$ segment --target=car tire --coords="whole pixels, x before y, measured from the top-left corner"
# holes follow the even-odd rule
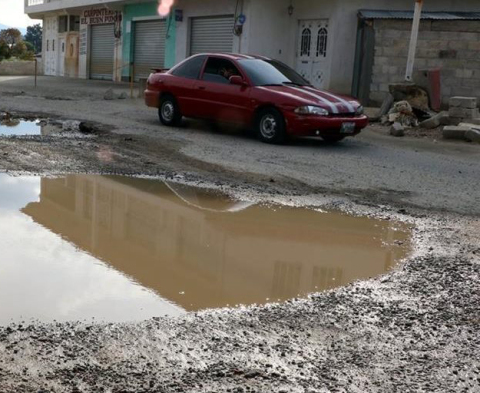
[[[160,121],[163,125],[170,126],[176,126],[180,125],[182,117],[178,104],[174,96],[170,95],[165,95],[160,98],[159,117]]]
[[[343,136],[323,136],[322,138],[326,143],[331,144],[335,144],[341,141],[346,138]]]
[[[285,142],[287,136],[286,129],[286,124],[285,119],[283,115],[278,109],[274,108],[265,108],[258,113],[256,121],[256,130],[258,138],[263,142],[273,144],[281,144]]]

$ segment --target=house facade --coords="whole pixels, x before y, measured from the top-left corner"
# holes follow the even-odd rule
[[[163,18],[157,14],[158,1],[106,0],[25,0],[25,12],[33,18],[44,19],[44,41],[45,74],[83,78],[115,80],[128,80],[132,75],[137,79],[148,74],[152,68],[168,68],[192,54],[203,52],[235,52],[257,54],[276,58],[291,66],[317,86],[340,93],[362,95],[363,100],[379,101],[386,93],[388,82],[402,82],[406,59],[405,49],[409,40],[408,28],[411,24],[411,15],[406,13],[396,17],[373,17],[368,12],[382,10],[411,12],[414,7],[414,0],[380,0],[177,0],[169,15]],[[455,86],[460,74],[480,77],[480,65],[476,64],[480,58],[480,30],[475,15],[480,12],[480,3],[476,0],[425,0],[424,10],[440,20],[444,16],[442,31],[451,38],[442,43],[433,29],[425,37],[421,34],[433,23],[423,22],[418,51],[434,49],[417,64],[417,72],[430,67],[443,67],[442,61],[449,50],[468,51],[473,53],[457,53],[457,58],[450,61],[445,77],[451,86]],[[467,72],[461,71],[467,67],[466,57],[473,62]],[[466,31],[470,33],[467,44],[463,43]],[[435,41],[435,48],[430,48],[429,40]],[[451,13],[465,13],[453,18]]]

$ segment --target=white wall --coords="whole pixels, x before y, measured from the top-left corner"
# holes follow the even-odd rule
[[[288,16],[289,0],[252,0],[246,5],[249,9],[245,12],[248,17],[244,38],[249,42],[244,47],[248,49],[244,52],[260,54],[280,59],[291,66],[295,66],[296,53],[298,34],[298,21],[304,19],[330,19],[330,29],[329,44],[332,51],[331,65],[330,90],[342,93],[350,93],[352,82],[356,44],[356,38],[358,21],[357,14],[360,9],[414,10],[414,0],[389,0],[388,3],[384,0],[291,0],[295,10],[292,16]],[[428,11],[480,11],[480,0],[436,0],[426,2],[424,9]]]

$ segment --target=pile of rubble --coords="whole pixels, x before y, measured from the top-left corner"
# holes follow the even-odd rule
[[[480,114],[476,97],[452,97],[449,102],[449,111],[441,112],[429,119],[419,124],[422,128],[432,129],[440,126],[444,126],[442,133],[445,139],[451,139],[464,140],[474,142],[480,142]]]

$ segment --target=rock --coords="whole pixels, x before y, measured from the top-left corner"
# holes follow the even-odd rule
[[[469,127],[451,126],[445,126],[443,130],[443,136],[445,139],[449,139],[464,140],[467,131],[471,131]]]
[[[449,112],[449,116],[452,117],[456,117],[466,119],[472,119],[480,117],[480,113],[478,109],[478,108],[473,109],[469,109],[460,107],[450,107]]]
[[[119,94],[118,99],[125,99],[127,98],[127,94],[125,92],[121,92],[123,93]]]
[[[104,100],[114,100],[115,96],[114,95],[113,89],[109,89],[105,92],[104,96]]]
[[[402,126],[403,125],[397,122],[396,122],[391,126],[390,131],[390,135],[397,137],[403,137],[405,134],[405,128]]]
[[[380,118],[388,113],[389,111],[392,107],[394,103],[394,98],[392,94],[388,94],[386,98],[385,98],[379,111],[378,116]]]
[[[389,85],[389,90],[392,95],[396,101],[407,101],[411,106],[425,111],[429,111],[429,99],[427,91],[419,86],[409,83],[402,83],[398,84],[393,84]]]
[[[96,127],[94,123],[90,122],[86,121],[88,122],[80,122],[79,127],[80,132],[88,134],[92,133],[96,131]]]
[[[72,120],[67,120],[62,123],[62,130],[65,131],[78,131],[81,123],[80,121]]]
[[[465,138],[468,142],[469,141],[477,143],[480,143],[480,131],[475,129],[469,129],[465,134]]]
[[[449,103],[450,108],[454,107],[458,107],[468,109],[476,109],[477,107],[477,98],[473,97],[461,97],[458,96],[450,98]]]
[[[420,127],[428,129],[431,129],[439,127],[441,125],[450,125],[449,122],[450,121],[448,112],[444,111],[420,123]]]

